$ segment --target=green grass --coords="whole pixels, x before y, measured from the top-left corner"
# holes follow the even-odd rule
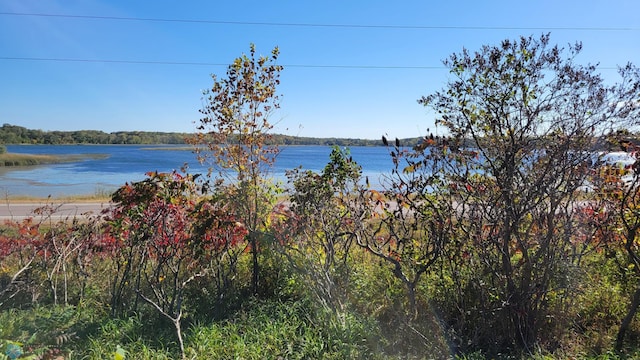
[[[57,155],[24,154],[12,153],[2,153],[0,156],[0,167],[12,167],[31,166],[69,162],[80,161],[88,159],[97,159],[104,158],[108,155],[100,154],[63,155],[65,156]]]
[[[316,317],[306,302],[253,301],[246,304],[244,308],[222,321],[196,324],[186,331],[186,353],[188,359],[381,359],[386,358],[371,351],[375,330],[370,323],[351,316],[343,326],[328,327],[321,323],[323,317]],[[101,359],[112,358],[119,346],[131,355],[126,359],[171,359],[180,358],[170,325],[152,315],[113,320],[98,306],[56,307],[48,306],[24,310],[10,310],[0,313],[0,344],[15,343],[21,346],[26,356],[33,355],[43,357],[60,354],[66,359]]]
[[[62,158],[52,155],[40,155],[24,154],[6,153],[0,155],[0,166],[10,167],[19,166],[32,166],[36,165],[62,162]]]
[[[188,357],[221,359],[376,359],[375,354],[370,351],[368,337],[375,333],[367,327],[366,322],[351,318],[344,327],[328,327],[322,324],[322,316],[314,316],[315,313],[302,302],[254,302],[230,319],[218,323],[198,325],[193,327],[188,338],[187,347]]]

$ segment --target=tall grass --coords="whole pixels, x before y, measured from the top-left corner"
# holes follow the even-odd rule
[[[39,155],[25,154],[5,153],[0,155],[0,166],[10,167],[15,166],[29,166],[61,162],[62,158],[52,155]]]
[[[66,162],[80,161],[88,158],[95,159],[104,158],[108,155],[100,154],[90,154],[68,155],[54,155],[32,154],[8,153],[0,153],[0,167],[8,167],[31,166],[47,164],[52,164]]]

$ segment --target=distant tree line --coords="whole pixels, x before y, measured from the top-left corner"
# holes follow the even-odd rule
[[[343,147],[364,146],[384,146],[383,142],[379,139],[372,140],[368,139],[342,138],[333,138],[300,137],[285,135],[274,134],[271,140],[274,143],[278,145],[314,145],[337,146]],[[417,137],[413,138],[403,139],[399,140],[403,146],[414,146],[421,142],[422,138]]]
[[[62,131],[48,131],[29,129],[22,127],[5,123],[0,129],[0,143],[5,144],[115,144],[185,144],[184,138],[190,134],[182,133],[174,133],[131,131],[124,131],[108,133],[102,131],[92,130]]]
[[[108,133],[97,130],[55,131],[47,131],[36,129],[28,129],[24,127],[5,123],[0,129],[0,144],[49,144],[53,145],[72,144],[186,144],[185,140],[193,135],[188,133],[166,132],[123,131]],[[328,138],[302,137],[274,134],[271,140],[276,145],[315,145],[338,146],[380,146],[384,144],[379,140],[344,138]],[[421,138],[401,139],[402,146],[414,146],[420,142]]]

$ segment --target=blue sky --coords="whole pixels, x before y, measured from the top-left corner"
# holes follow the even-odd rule
[[[115,0],[0,0],[0,122],[44,130],[163,131],[193,132],[199,117],[202,90],[212,85],[210,74],[224,75],[228,64],[255,44],[259,53],[266,54],[276,45],[281,49],[281,110],[271,118],[276,124],[275,132],[301,136],[328,137],[378,138],[383,134],[399,138],[425,135],[433,126],[433,118],[416,100],[445,86],[448,74],[441,61],[464,48],[474,50],[485,44],[496,44],[505,39],[551,32],[551,41],[562,46],[580,40],[585,48],[577,61],[584,64],[599,63],[606,81],[617,82],[615,67],[630,62],[640,64],[640,6],[638,0],[449,1],[250,1],[173,1],[159,0],[151,2]],[[202,22],[118,20],[20,15],[15,14],[67,15],[177,20],[202,20],[243,24]],[[28,59],[116,60],[126,62],[78,62]],[[359,25],[355,26],[318,26],[262,25],[248,23],[336,25]],[[192,63],[206,63],[211,65],[129,63],[125,61]]]

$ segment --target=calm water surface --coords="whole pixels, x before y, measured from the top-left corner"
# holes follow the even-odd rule
[[[8,145],[6,151],[16,153],[65,155],[76,154],[92,154],[107,155],[102,158],[90,158],[76,162],[11,169],[0,167],[0,190],[3,196],[23,195],[36,197],[76,195],[88,195],[111,192],[127,182],[144,180],[146,171],[168,172],[181,169],[187,163],[189,173],[206,173],[208,166],[199,164],[194,154],[182,146],[152,145]],[[281,152],[276,160],[273,177],[286,182],[285,171],[301,166],[306,169],[320,172],[329,160],[330,146],[287,146],[281,148]],[[383,147],[350,147],[352,158],[363,167],[363,175],[368,177],[374,185],[382,174],[386,174],[391,170],[392,164],[387,149]]]

